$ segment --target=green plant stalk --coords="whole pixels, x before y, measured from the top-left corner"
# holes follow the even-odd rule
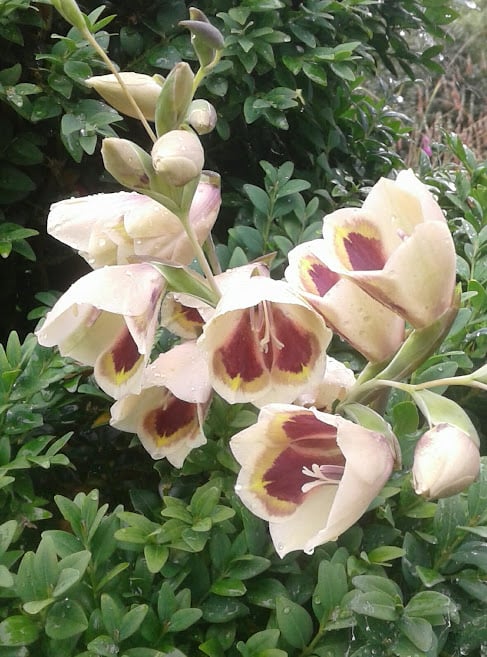
[[[193,83],[193,95],[194,95],[199,86],[208,73],[217,65],[221,58],[221,51],[217,51],[214,58],[211,63],[205,66],[199,68],[194,78]]]
[[[216,282],[215,277],[203,250],[197,239],[190,221],[189,220],[189,211],[183,215],[179,217],[192,247],[195,257],[206,279],[212,290],[217,295],[217,299],[221,297],[221,293]]]

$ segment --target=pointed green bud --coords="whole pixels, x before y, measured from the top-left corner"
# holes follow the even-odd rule
[[[203,99],[198,99],[193,101],[190,105],[186,119],[190,126],[196,131],[198,135],[203,135],[212,131],[215,127],[217,120],[217,116],[216,111],[212,104]]]
[[[51,3],[61,16],[69,23],[81,31],[87,30],[87,28],[85,19],[75,0],[51,0]]]
[[[180,130],[173,130],[160,137],[154,145],[151,153],[153,166],[158,175],[162,177],[166,182],[175,187],[182,187],[200,175],[204,164],[204,152],[200,140],[192,131]]]
[[[190,10],[190,20],[181,21],[179,25],[188,28],[191,33],[191,41],[196,54],[198,57],[201,67],[207,67],[213,63],[218,52],[223,49],[224,43],[224,38],[221,32],[210,23],[204,13],[198,9],[192,7]]]
[[[189,65],[183,61],[174,66],[164,83],[162,90],[157,103],[155,112],[156,132],[159,137],[170,131],[179,129],[185,119],[188,109],[193,97],[193,87],[194,75]]]
[[[154,121],[157,102],[162,90],[162,85],[160,81],[160,76],[154,77],[132,72],[123,72],[119,75],[127,91],[132,97],[146,119]],[[94,76],[85,80],[85,84],[95,89],[104,100],[121,113],[134,118],[139,118],[125,91],[120,84],[116,76],[112,74]]]
[[[151,157],[148,153],[132,142],[128,140],[116,138],[104,138],[101,152],[105,168],[118,182],[129,189],[138,190],[150,189],[151,185],[151,180],[154,176]]]

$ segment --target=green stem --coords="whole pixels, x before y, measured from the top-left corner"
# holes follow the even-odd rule
[[[157,136],[153,131],[144,115],[129,91],[120,74],[102,47],[98,43],[92,33],[87,28],[83,31],[85,37],[106,64],[108,68],[114,75],[126,96],[128,101],[136,113],[150,138],[153,142],[157,142]]]
[[[193,96],[196,91],[204,78],[218,63],[221,57],[221,51],[217,51],[214,58],[211,63],[205,66],[199,68],[199,69],[195,75],[193,82]]]
[[[197,239],[187,213],[186,215],[180,218],[182,224],[185,230],[192,247],[196,259],[201,269],[213,292],[220,298],[221,294],[215,279],[215,277],[210,266],[203,250]]]

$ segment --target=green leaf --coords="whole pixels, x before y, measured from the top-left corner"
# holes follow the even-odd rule
[[[87,648],[94,653],[103,657],[112,657],[115,655],[119,654],[119,648],[117,644],[112,640],[112,638],[106,635],[99,635],[89,643],[88,642]],[[165,654],[164,657],[168,657]]]
[[[247,640],[246,645],[247,650],[252,654],[256,654],[266,650],[274,649],[277,645],[280,633],[278,629],[268,629],[256,633]]]
[[[18,646],[29,645],[37,640],[39,633],[39,629],[36,623],[26,616],[16,615],[7,618],[0,623],[0,646]]]
[[[203,610],[196,608],[187,608],[178,610],[171,616],[167,626],[169,632],[180,632],[185,630],[198,621],[203,616]]]
[[[193,516],[201,519],[209,517],[219,501],[221,493],[221,488],[210,481],[206,484],[198,488],[192,497],[189,509]]]
[[[394,599],[387,594],[380,591],[373,591],[365,593],[360,593],[351,599],[350,606],[353,611],[359,614],[387,621],[396,621],[398,614],[396,608],[396,603]]]
[[[399,601],[402,601],[402,593],[400,587],[393,581],[385,577],[370,575],[360,575],[352,578],[352,583],[360,590],[365,593],[372,592],[372,591],[385,593],[393,599],[398,598]]]
[[[313,631],[313,625],[311,617],[304,608],[285,597],[278,597],[276,600],[276,618],[278,626],[284,639],[295,648],[302,649],[307,645],[311,638]]]
[[[201,606],[203,613],[203,619],[209,623],[225,623],[248,614],[248,608],[241,602],[234,598],[223,597],[210,594],[207,599],[203,602]]]
[[[256,209],[266,216],[268,215],[270,207],[270,200],[268,194],[262,189],[254,185],[249,184],[245,184],[243,188],[245,192]]]
[[[303,65],[302,69],[305,74],[311,81],[320,86],[325,87],[328,85],[326,72],[321,64],[306,62]]]
[[[422,591],[414,596],[405,607],[405,612],[409,617],[413,617],[429,619],[432,624],[442,624],[444,619],[439,621],[440,617],[450,616],[455,611],[454,603],[444,594],[434,591]]]
[[[233,578],[226,578],[213,583],[211,587],[210,591],[218,595],[232,597],[237,597],[241,596],[245,594],[247,589],[241,580]]]
[[[257,576],[269,568],[271,562],[266,558],[247,554],[233,559],[230,563],[227,572],[228,577],[244,580]]]
[[[421,651],[428,652],[433,645],[434,635],[431,624],[422,618],[412,618],[405,615],[399,620],[398,625],[402,633]]]
[[[133,635],[139,628],[147,614],[149,607],[145,604],[135,606],[126,613],[123,617],[120,624],[119,633],[120,640],[122,641]]]
[[[249,601],[254,605],[269,609],[275,609],[275,601],[278,596],[286,596],[287,591],[284,585],[279,580],[270,578],[257,578],[248,584],[248,592],[247,596]]]
[[[168,559],[169,554],[169,550],[166,546],[155,544],[147,544],[144,548],[144,554],[149,572],[154,574],[160,571]]]
[[[53,597],[59,597],[64,594],[75,584],[80,580],[83,573],[77,569],[71,568],[66,568],[61,571],[59,576],[58,581],[52,593]]]
[[[23,608],[26,613],[33,615],[40,613],[41,611],[55,602],[54,598],[47,598],[47,599],[28,602],[23,605]]]
[[[327,561],[323,560],[319,566],[316,586],[313,593],[312,604],[315,615],[321,626],[325,624],[332,613],[333,609],[339,605],[348,590],[347,579],[345,569],[342,564],[333,564]]]
[[[81,633],[88,627],[88,621],[84,611],[80,604],[76,601],[67,599],[62,601],[56,602],[49,610],[46,617],[45,630],[47,635],[54,639],[66,639]]]
[[[368,558],[371,563],[386,563],[390,561],[395,559],[400,558],[405,555],[405,549],[393,546],[381,546],[372,550],[368,554]]]

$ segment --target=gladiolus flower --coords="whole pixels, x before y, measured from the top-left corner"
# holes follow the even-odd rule
[[[328,326],[372,362],[381,362],[391,357],[397,350],[404,339],[404,320],[395,313],[371,297],[353,282],[339,276],[324,263],[321,254],[325,255],[327,251],[323,238],[300,244],[288,253],[289,265],[284,275],[290,285],[311,304],[314,309],[323,316]]]
[[[155,258],[179,264],[189,264],[194,257],[193,249],[179,218],[166,208],[148,197],[138,193],[121,191],[116,193],[102,194],[64,200],[52,205],[48,217],[47,230],[53,237],[79,251],[80,255],[94,268],[116,264],[127,264],[132,256]],[[219,179],[213,177],[198,184],[189,213],[189,219],[200,245],[206,240],[217,217],[221,201]]]
[[[58,345],[61,355],[70,357],[84,365],[93,366],[95,379],[102,389],[116,399],[140,387],[144,366],[148,361],[158,323],[158,315],[165,284],[163,277],[149,264],[135,264],[131,265],[108,267],[95,270],[76,281],[58,301],[47,315],[44,323],[36,332],[40,344],[49,347]]]
[[[207,443],[202,430],[202,424],[208,407],[211,394],[211,387],[206,364],[194,342],[188,342],[176,346],[168,352],[162,354],[146,369],[141,392],[137,394],[131,394],[117,401],[111,408],[111,424],[116,428],[137,434],[143,446],[154,459],[166,458],[174,467],[181,467],[190,450]]]
[[[146,119],[154,121],[156,105],[162,89],[163,79],[133,72],[120,72],[120,77]],[[115,75],[107,74],[108,75],[94,76],[86,79],[85,83],[96,90],[99,95],[109,104],[121,113],[134,118],[139,118]]]
[[[292,401],[308,386],[320,381],[324,374],[326,350],[331,338],[331,332],[320,317],[283,282],[257,275],[244,281],[240,284],[238,275],[234,285],[227,287],[211,318],[205,326],[199,342],[207,356],[213,388],[228,402],[251,402],[258,406],[275,401]]]
[[[395,181],[382,178],[371,190],[361,209],[341,209],[325,217],[323,230],[324,250],[319,255],[327,266],[342,277],[354,282],[370,295],[410,322],[415,329],[429,326],[452,306],[455,283],[456,261],[454,243],[443,213],[426,187],[409,171],[402,171]]]
[[[429,499],[443,498],[459,493],[472,483],[477,478],[480,467],[480,457],[478,444],[466,433],[455,426],[446,422],[435,425],[420,438],[415,449],[412,473],[415,492]]]
[[[316,546],[335,540],[360,518],[388,480],[394,465],[394,450],[385,436],[337,416],[302,407],[282,404],[272,404],[261,409],[257,423],[233,437],[230,446],[235,457],[242,467],[236,483],[236,491],[243,502],[255,515],[269,521],[270,534],[280,557],[294,550],[302,549],[310,554]]]

